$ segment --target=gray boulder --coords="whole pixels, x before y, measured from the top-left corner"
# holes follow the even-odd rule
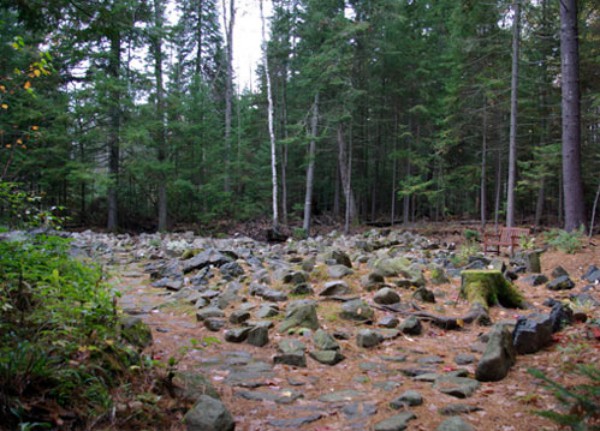
[[[600,282],[600,270],[597,266],[593,265],[589,265],[588,269],[584,275],[582,277],[583,280],[588,282],[591,283],[595,283]]]
[[[344,265],[334,265],[329,267],[328,266],[327,272],[328,271],[329,276],[334,279],[340,279],[346,276],[353,274],[353,270]]]
[[[553,322],[551,316],[547,314],[541,314],[535,313],[526,317],[519,317],[512,335],[513,344],[517,353],[522,354],[528,354],[537,352],[545,346],[551,343],[553,330]]]
[[[282,333],[288,331],[289,329],[297,327],[302,328],[307,328],[315,330],[319,328],[320,326],[317,315],[315,302],[311,300],[299,300],[290,303],[287,307],[286,315],[284,320],[279,326],[278,331]]]
[[[340,352],[336,350],[316,350],[318,351],[313,351],[309,353],[312,358],[318,362],[323,364],[332,366],[337,364],[346,358]]]
[[[235,428],[235,423],[231,414],[226,408],[221,401],[206,395],[201,395],[195,405],[188,411],[184,417],[184,421],[188,431],[233,431]]]
[[[352,268],[352,265],[351,260],[347,253],[343,251],[337,250],[335,250],[331,252],[331,257],[337,264],[347,266],[345,267]]]
[[[503,379],[508,373],[509,369],[513,366],[516,361],[516,352],[514,348],[510,331],[503,325],[497,323],[492,329],[484,352],[476,368],[475,377],[478,381],[498,381]]]
[[[196,255],[190,259],[184,261],[182,267],[183,273],[188,273],[194,270],[201,269],[210,265],[217,267],[220,267],[225,264],[233,261],[232,258],[213,249],[209,249],[200,253]]]
[[[547,289],[555,291],[562,290],[569,290],[575,288],[575,283],[570,279],[568,275],[565,275],[558,277],[553,280],[546,285]]]
[[[313,337],[313,341],[315,346],[318,350],[339,350],[340,348],[339,344],[332,336],[322,329],[318,329],[315,333]]]
[[[449,375],[444,375],[437,378],[434,384],[434,388],[445,394],[459,398],[468,398],[480,387],[480,383],[476,380],[464,377],[457,377]]]
[[[410,406],[418,406],[423,404],[423,399],[422,395],[418,392],[413,390],[408,390],[390,402],[390,407],[394,409],[399,409]]]
[[[405,430],[408,426],[408,422],[417,418],[413,412],[407,411],[384,420],[376,423],[374,427],[374,431],[401,431]]]
[[[409,335],[420,335],[422,332],[422,323],[418,318],[414,316],[410,316],[401,323],[399,328],[402,333]]]

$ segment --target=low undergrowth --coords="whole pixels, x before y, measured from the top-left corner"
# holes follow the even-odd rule
[[[0,424],[8,429],[30,430],[45,429],[86,429],[93,423],[116,422],[115,416],[109,414],[114,406],[114,391],[118,388],[131,388],[143,381],[140,371],[147,367],[137,348],[124,341],[120,335],[119,317],[113,300],[114,294],[103,280],[101,269],[69,257],[69,243],[65,239],[49,236],[32,236],[20,241],[0,240]]]

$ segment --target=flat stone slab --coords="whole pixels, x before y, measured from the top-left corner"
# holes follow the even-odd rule
[[[375,424],[374,431],[402,431],[406,429],[409,421],[416,419],[416,415],[412,412],[409,411],[396,415]]]
[[[480,387],[480,383],[473,379],[463,377],[441,376],[434,382],[434,388],[445,394],[460,398],[468,398]]]
[[[335,403],[342,402],[353,401],[364,398],[368,395],[366,393],[354,390],[343,390],[325,394],[319,397],[319,401],[329,403]]]
[[[482,410],[482,408],[477,406],[470,405],[458,403],[456,404],[450,404],[445,406],[438,409],[438,413],[445,416],[455,416],[461,414],[466,414]]]
[[[245,399],[255,401],[271,401],[280,404],[290,404],[298,399],[303,397],[303,394],[297,391],[289,389],[284,389],[277,392],[265,391],[241,391],[236,393],[236,395]]]
[[[310,415],[296,418],[284,419],[273,419],[267,422],[271,426],[279,428],[297,428],[317,421],[323,417],[323,413],[316,413]]]

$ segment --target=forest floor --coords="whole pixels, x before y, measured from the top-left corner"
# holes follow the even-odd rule
[[[224,340],[223,331],[213,332],[196,320],[194,306],[183,303],[164,303],[166,289],[150,287],[150,278],[143,270],[146,261],[128,260],[124,254],[111,269],[122,295],[119,301],[123,308],[140,310],[140,316],[152,328],[154,344],[146,350],[155,359],[165,362],[176,357],[178,371],[193,371],[206,375],[217,388],[225,405],[234,417],[237,431],[258,431],[293,428],[317,431],[372,429],[379,422],[409,409],[417,417],[408,424],[408,430],[435,430],[446,418],[439,409],[459,403],[471,406],[474,411],[460,415],[477,430],[521,431],[558,430],[558,426],[533,412],[541,410],[560,410],[560,403],[527,369],[534,368],[541,370],[550,378],[569,386],[580,382],[575,372],[577,364],[598,364],[600,360],[600,342],[592,335],[585,323],[576,323],[555,334],[553,343],[535,354],[520,355],[506,378],[498,382],[482,384],[473,395],[465,399],[458,399],[435,390],[430,382],[417,380],[406,375],[406,370],[423,369],[440,374],[461,368],[473,376],[482,349],[478,338],[489,328],[467,324],[461,330],[446,331],[425,322],[422,336],[401,335],[369,349],[356,346],[356,333],[367,326],[338,318],[340,302],[318,298],[321,327],[329,333],[346,333],[349,340],[338,340],[345,359],[335,366],[322,365],[307,356],[307,368],[272,364],[277,344],[284,336],[271,329],[269,343],[261,348],[245,343],[231,343]],[[568,291],[549,291],[544,285],[533,287],[519,280],[515,281],[533,310],[548,310],[542,303],[550,297],[565,301],[572,293],[579,293],[586,284],[580,279],[590,264],[600,265],[600,237],[594,237],[575,255],[549,249],[541,255],[542,272],[550,279],[552,270],[560,265],[569,273],[577,287]],[[471,306],[464,300],[458,300],[461,279],[453,279],[448,283],[433,287],[437,300],[436,304],[422,304],[424,310],[447,316],[463,316]],[[424,400],[422,405],[396,410],[390,407],[389,402],[407,390],[419,391]],[[489,309],[493,322],[513,321],[521,314],[529,314],[530,310],[513,310],[496,306]],[[345,278],[348,284],[360,288],[359,279],[369,271],[365,264],[355,263],[353,274]],[[460,231],[450,229],[434,240],[440,242],[461,242]],[[458,354],[474,355],[474,362],[458,366],[454,361]],[[599,307],[589,307],[585,311],[590,319],[600,317]],[[184,422],[174,421],[171,430],[185,430]],[[360,291],[360,296],[371,303],[373,292]],[[298,335],[298,339],[310,346],[312,338]],[[410,292],[399,290],[403,300],[410,300]],[[375,322],[389,312],[376,310]],[[597,297],[600,286],[590,292]],[[249,297],[248,301],[262,301],[257,297]],[[248,392],[254,392],[257,397],[247,397]],[[330,400],[324,395],[340,395]]]

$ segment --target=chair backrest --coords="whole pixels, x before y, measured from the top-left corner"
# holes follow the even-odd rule
[[[527,228],[502,227],[500,230],[500,242],[511,244],[514,239],[518,239],[522,236],[530,234],[530,230]]]

